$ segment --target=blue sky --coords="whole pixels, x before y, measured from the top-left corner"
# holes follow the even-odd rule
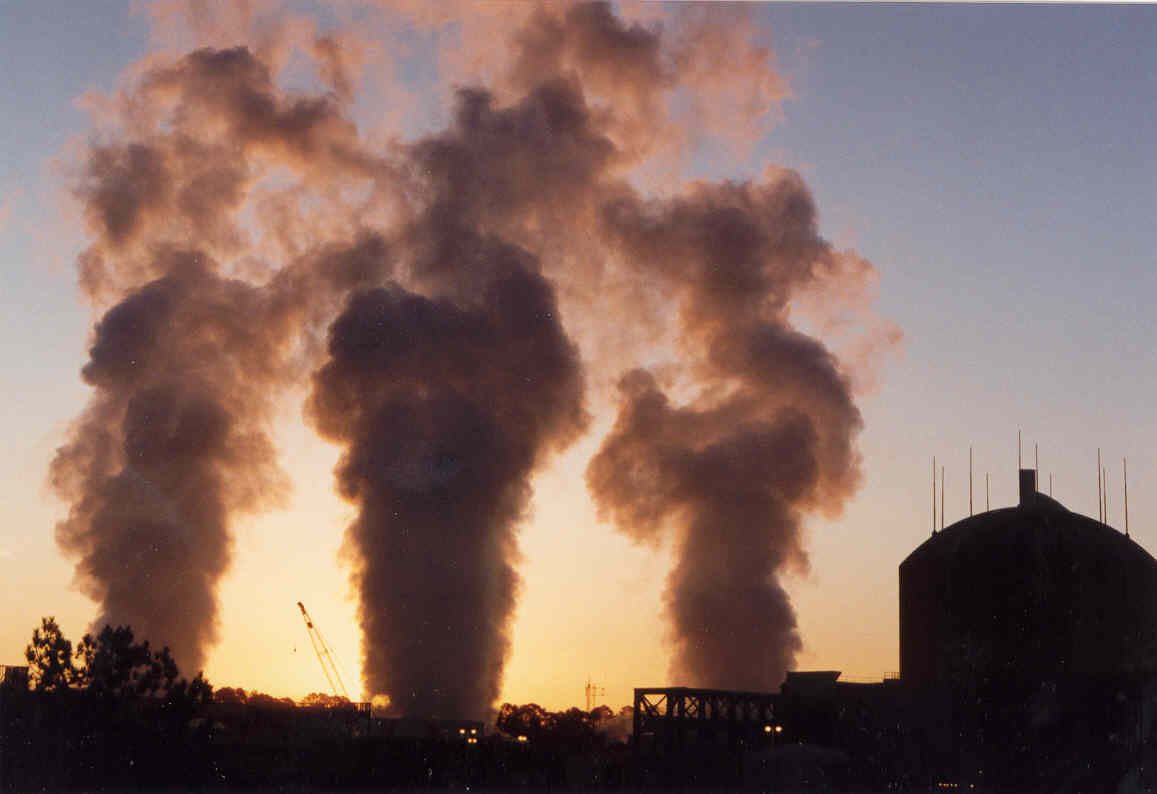
[[[800,665],[878,676],[896,665],[896,565],[928,532],[929,461],[934,453],[946,465],[948,522],[967,514],[967,447],[975,445],[979,505],[985,471],[991,471],[993,507],[1014,501],[1017,428],[1024,428],[1026,462],[1039,441],[1044,485],[1054,473],[1057,497],[1074,509],[1096,515],[1096,448],[1101,446],[1111,473],[1113,518],[1120,517],[1120,457],[1129,456],[1132,535],[1151,551],[1157,550],[1157,499],[1146,485],[1157,479],[1153,408],[1157,402],[1154,250],[1157,166],[1153,151],[1157,100],[1157,6],[894,5],[826,3],[753,6],[793,90],[780,122],[745,161],[705,153],[694,165],[707,178],[756,176],[769,161],[799,169],[815,193],[825,236],[868,257],[880,271],[878,312],[902,326],[905,345],[885,363],[878,391],[863,398],[866,484],[842,518],[811,524],[812,573],[792,584],[807,648]],[[16,583],[18,595],[0,605],[0,664],[15,661],[40,614],[59,612],[74,635],[82,632],[88,602],[68,589],[71,566],[54,551],[50,526],[64,509],[44,489],[45,468],[70,419],[83,408],[86,392],[78,378],[90,316],[75,287],[70,262],[84,237],[62,210],[60,151],[90,128],[74,99],[89,88],[112,89],[117,74],[146,52],[147,20],[120,1],[33,3],[0,0],[0,198],[11,210],[0,232],[0,356],[0,439],[4,440],[0,492],[9,519],[0,528],[0,580]],[[662,664],[640,650],[638,666],[607,671],[610,698],[619,698]],[[521,620],[534,624],[535,554],[548,555],[550,544],[531,531],[526,544],[528,589]],[[664,570],[651,566],[647,573],[660,580],[639,590],[644,620],[653,617]],[[343,582],[332,536],[319,556],[328,583]],[[530,700],[549,685],[527,678],[508,695]],[[263,534],[256,529],[239,554],[260,552]],[[606,554],[631,554],[608,538],[595,541]],[[346,616],[340,591],[332,596],[334,623]],[[434,65],[419,54],[409,66],[417,76]],[[355,658],[353,632],[332,632]],[[238,668],[219,663],[219,674],[241,683]],[[315,467],[323,491],[328,458]]]

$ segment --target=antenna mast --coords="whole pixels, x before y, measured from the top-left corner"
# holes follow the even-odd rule
[[[313,622],[302,602],[297,603],[305,621],[310,639],[328,682],[335,695],[340,695],[349,700],[349,696],[333,658],[332,653],[321,634]]]
[[[988,472],[985,473],[986,491],[986,511],[990,510],[989,487],[989,474]]]
[[[1104,494],[1104,516],[1105,514],[1104,522],[1106,525],[1110,525],[1109,511],[1109,503],[1108,498],[1109,488],[1107,471],[1107,467],[1103,472]]]
[[[934,455],[932,461],[932,534],[935,534],[937,529],[936,506],[936,460]]]
[[[973,449],[970,445],[969,456],[969,515],[973,516]]]
[[[1097,452],[1098,488],[1098,498],[1099,520],[1104,524],[1104,509],[1102,477],[1102,469],[1100,448],[1098,448]]]
[[[1128,508],[1127,470],[1127,459],[1123,458],[1124,499],[1125,523],[1125,534],[1129,538]]]

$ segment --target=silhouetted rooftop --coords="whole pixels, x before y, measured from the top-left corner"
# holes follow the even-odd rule
[[[1099,521],[1069,510],[1061,502],[1037,492],[1034,503],[982,512],[958,521],[938,531],[910,553],[900,566],[925,558],[951,556],[967,552],[979,552],[983,546],[1000,549],[1032,541],[1032,546],[1063,533],[1066,542],[1110,557],[1142,559],[1157,568],[1157,559],[1122,532]]]

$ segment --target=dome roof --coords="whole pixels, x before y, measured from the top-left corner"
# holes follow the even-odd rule
[[[980,513],[961,520],[935,533],[906,557],[901,567],[919,559],[989,552],[1000,554],[1025,543],[1036,545],[1053,540],[1078,545],[1095,555],[1124,560],[1135,559],[1157,568],[1157,561],[1142,547],[1121,532],[1099,521],[1069,510],[1058,501],[1038,492],[1034,502]]]

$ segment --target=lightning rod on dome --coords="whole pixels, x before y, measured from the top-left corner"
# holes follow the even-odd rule
[[[973,449],[970,445],[969,454],[969,515],[973,516]]]
[[[1098,448],[1097,453],[1098,490],[1098,504],[1099,516],[1098,520],[1104,523],[1104,511],[1103,506],[1104,504],[1102,496],[1103,491],[1102,480],[1102,469],[1100,448]]]
[[[1128,505],[1127,471],[1127,459],[1123,458],[1123,471],[1124,495],[1125,534],[1129,538]]]
[[[1108,471],[1107,467],[1103,472],[1104,508],[1104,524],[1111,526],[1109,511],[1109,495]]]

